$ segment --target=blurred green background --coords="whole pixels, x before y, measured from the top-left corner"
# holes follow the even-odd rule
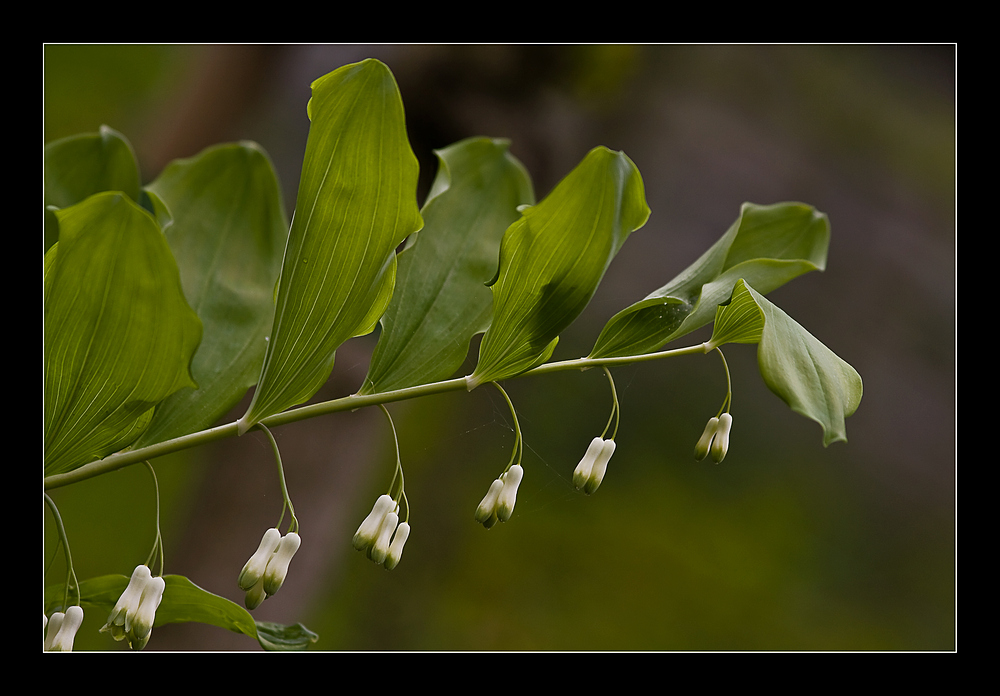
[[[290,207],[309,127],[305,111],[311,81],[346,63],[377,56],[395,72],[406,108],[410,139],[421,163],[421,202],[435,170],[432,150],[474,134],[506,138],[531,172],[539,199],[596,144],[626,151],[642,172],[652,216],[620,253],[587,311],[562,337],[556,358],[586,355],[607,318],[669,280],[716,240],[737,216],[741,202],[805,201],[828,213],[833,231],[827,272],[804,276],[769,297],[859,371],[865,382],[864,400],[847,423],[850,442],[822,448],[820,427],[793,413],[761,383],[752,345],[727,349],[734,380],[734,426],[730,452],[723,465],[693,462],[691,448],[724,396],[725,379],[716,356],[678,358],[614,370],[623,412],[617,450],[601,489],[590,499],[572,489],[571,472],[611,409],[607,382],[598,371],[507,382],[526,438],[525,477],[512,521],[486,532],[472,520],[476,505],[507,462],[513,438],[507,411],[494,390],[482,389],[394,405],[412,511],[410,539],[400,566],[389,574],[351,549],[351,536],[393,474],[392,439],[377,410],[332,415],[275,430],[304,539],[282,591],[255,611],[256,619],[306,624],[321,636],[315,648],[337,650],[951,650],[955,648],[955,290],[955,46],[512,45],[48,45],[43,48],[45,142],[109,124],[131,140],[147,183],[170,161],[222,141],[255,140],[272,156]],[[281,509],[271,452],[259,434],[155,461],[161,482],[167,569],[239,603],[236,575]],[[131,572],[153,544],[153,500],[148,472],[134,467],[52,493],[64,516],[79,577]],[[146,650],[259,649],[252,640],[211,626],[157,627]],[[317,400],[356,392],[377,334],[343,345],[332,377]],[[106,617],[88,615],[76,649],[120,649],[97,630]],[[46,583],[62,580],[61,557],[52,562],[52,526],[46,516]]]

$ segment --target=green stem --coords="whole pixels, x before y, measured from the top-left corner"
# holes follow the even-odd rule
[[[603,440],[613,421],[615,425],[614,430],[610,439],[613,440],[616,436],[620,420],[620,408],[614,381],[610,372],[607,366],[602,366],[611,387],[613,402],[612,410],[607,424],[601,436]]]
[[[67,574],[66,587],[64,595],[63,609],[69,606],[69,593],[70,587],[75,587],[77,594],[77,604],[80,604],[81,599],[79,586],[72,560],[71,553],[64,525],[57,507],[52,499],[45,493],[43,493],[44,501],[49,508],[55,521],[60,541],[63,548],[67,566]]]
[[[162,576],[165,563],[161,531],[160,528],[160,497],[157,478],[154,469],[148,460],[143,462],[147,467],[153,479],[156,504],[156,533],[153,547],[147,559],[146,565],[151,568],[156,558],[157,552],[159,552],[160,567],[158,576]]]
[[[406,507],[406,517],[404,521],[408,522],[409,512],[408,501],[405,495],[405,481],[401,463],[401,459],[397,433],[391,416],[387,409],[383,404],[379,404],[379,408],[382,410],[388,421],[393,435],[395,447],[396,459],[396,468],[389,487],[388,495],[392,496],[392,491],[394,487],[397,476],[400,480],[399,490],[394,499],[396,503],[402,498]]]
[[[731,378],[727,362],[720,348],[717,347],[714,349],[718,352],[723,363],[727,379],[727,394],[722,406],[716,416],[717,417],[731,408],[732,397]]]
[[[151,459],[238,435],[238,423],[233,422],[134,450],[126,450],[82,466],[72,471],[45,477],[43,487],[47,490],[71,484]],[[294,409],[264,419],[260,422],[270,428],[318,416],[426,396],[474,388],[466,376],[428,384],[375,394],[353,395]],[[704,343],[683,348],[633,356],[605,358],[584,358],[548,363],[516,376],[518,378],[575,369],[584,370],[596,367],[628,364],[684,355],[707,353],[708,343]]]
[[[509,397],[503,388],[496,382],[491,383],[500,391],[506,401],[511,412],[514,423],[515,435],[515,440],[510,461],[504,471],[505,474],[515,463],[520,464],[523,451],[523,442],[518,420],[512,403]]]
[[[279,450],[276,441],[268,428],[262,423],[257,423],[255,427],[261,429],[265,434],[269,440],[276,458],[279,481],[284,501],[281,515],[277,527],[281,526],[286,506],[289,510],[292,519],[288,531],[299,532],[299,524],[295,515],[294,508],[288,494]]]

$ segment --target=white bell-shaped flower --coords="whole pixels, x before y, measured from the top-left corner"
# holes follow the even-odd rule
[[[383,494],[377,500],[372,510],[362,523],[353,538],[352,544],[356,550],[367,551],[376,540],[383,521],[386,515],[394,511],[396,504],[392,497],[387,494]]]
[[[43,641],[43,650],[48,651],[52,648],[53,642],[55,637],[58,633],[65,616],[65,612],[54,612],[47,622],[45,637]]]
[[[238,586],[245,591],[251,590],[262,578],[269,561],[277,548],[281,540],[281,532],[274,527],[265,532],[257,550],[250,558],[242,569],[238,579]]]
[[[486,495],[478,506],[475,516],[476,521],[482,524],[488,529],[492,527],[497,521],[496,510],[497,501],[504,484],[503,478],[497,478],[491,485]]]
[[[394,569],[399,563],[404,546],[410,531],[410,525],[406,522],[402,522],[397,527],[384,562],[384,567],[388,570]]]
[[[604,445],[604,440],[600,437],[595,437],[591,442],[585,454],[575,469],[573,475],[573,483],[576,489],[584,488],[590,477],[593,466]]]
[[[694,452],[695,460],[700,461],[709,455],[710,447],[717,432],[719,424],[719,419],[713,416],[708,422],[704,430],[695,447]]]
[[[101,628],[99,632],[110,632],[113,638],[117,641],[125,639],[127,631],[131,629],[132,620],[136,613],[146,585],[152,577],[149,568],[145,565],[139,565],[134,570],[127,586],[112,610],[105,625]]]
[[[48,628],[49,634],[46,638],[44,648],[49,651],[64,652],[72,651],[76,634],[83,622],[84,614],[82,607],[75,605],[68,608],[64,614],[57,611],[49,622]],[[48,639],[51,634],[51,641]]]
[[[165,580],[161,577],[153,577],[146,582],[143,589],[139,604],[130,623],[126,621],[126,633],[131,648],[137,650],[143,649],[148,641],[154,623],[156,611],[161,602],[165,588]]]
[[[584,488],[584,492],[588,495],[593,494],[601,484],[605,475],[608,463],[616,448],[615,440],[603,440],[601,451],[598,454],[595,460],[589,476]]]
[[[277,548],[267,564],[263,577],[263,588],[268,596],[276,594],[285,580],[289,565],[301,542],[299,534],[290,532],[281,539]]]
[[[523,477],[523,469],[518,463],[509,468],[507,472],[503,475],[503,487],[498,496],[496,504],[496,514],[499,521],[504,522],[508,521],[512,514],[516,501],[516,496],[518,487]]]
[[[719,419],[719,423],[717,432],[711,446],[711,456],[716,463],[721,463],[725,457],[728,451],[732,421],[732,415],[728,412],[721,415]]]
[[[390,542],[398,524],[398,514],[395,512],[390,512],[384,517],[375,541],[369,549],[368,554],[369,558],[377,564],[382,564],[385,560],[389,550]]]

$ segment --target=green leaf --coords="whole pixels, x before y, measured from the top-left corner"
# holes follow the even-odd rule
[[[202,589],[182,575],[164,575],[165,588],[162,600],[156,611],[154,628],[170,623],[196,622],[215,626],[257,639],[264,649],[275,651],[303,650],[319,637],[301,624],[288,626],[267,622],[256,622],[247,610],[231,601]],[[105,575],[80,582],[81,605],[87,610],[94,610],[109,615],[128,584],[129,579],[123,575]],[[56,584],[46,588],[46,613],[63,609],[64,584]],[[70,593],[71,601],[75,599],[75,593]]]
[[[335,351],[345,340],[375,327],[375,315],[385,308],[394,283],[394,249],[403,239],[423,225],[416,203],[417,162],[407,141],[402,102],[393,76],[385,65],[372,59],[338,69],[313,83],[308,112],[312,120],[293,220],[278,286],[276,311],[261,375],[251,406],[238,423],[242,433],[262,419],[308,400],[325,382],[332,369]]]
[[[586,307],[612,259],[630,234],[645,223],[649,215],[641,177],[633,162],[624,154],[599,147],[592,150],[540,204],[527,208],[505,233],[501,246],[499,270],[493,284],[493,320],[481,343],[479,363],[469,380],[471,389],[481,383],[509,378],[533,367],[550,357],[560,334]]]
[[[845,418],[853,414],[859,406],[863,390],[861,377],[853,367],[844,361],[776,306],[758,293],[742,279],[735,284],[730,303],[720,308],[715,331],[708,345],[708,350],[728,342],[756,342],[750,339],[756,334],[759,340],[758,363],[763,378],[768,387],[788,404],[792,410],[819,423],[824,430],[824,447],[835,441],[847,441]]]
[[[473,137],[436,152],[440,165],[431,193],[421,212],[426,226],[411,238],[400,255],[395,294],[382,320],[382,331],[361,393],[376,393],[444,379],[455,373],[465,359],[471,338],[489,327],[493,294],[485,284],[495,275],[501,237],[509,225],[519,217],[518,206],[535,202],[530,179],[523,167],[508,151],[509,141]]]
[[[272,298],[288,228],[277,180],[267,155],[253,142],[215,146],[192,158],[171,163],[148,188],[155,209],[165,205],[173,220],[164,233],[177,261],[186,299],[203,323],[205,333],[190,368],[199,388],[179,391],[158,405],[151,424],[137,444],[149,445],[210,426],[234,406],[257,381],[274,312]]]
[[[319,639],[318,635],[308,629],[300,623],[288,626],[269,622],[257,622],[257,639],[266,650],[277,651],[298,651],[305,650],[309,644],[314,643]]]
[[[155,405],[179,389],[195,385],[188,368],[201,337],[201,322],[185,301],[176,264],[159,228],[150,215],[123,194],[109,191],[92,196],[82,203],[57,211],[61,240],[46,254],[44,286],[44,453],[46,475],[68,471],[118,450],[134,441],[148,424]]]
[[[101,126],[99,133],[83,134],[58,140],[46,145],[44,153],[44,203],[47,209],[45,222],[44,247],[46,251],[58,240],[58,226],[54,213],[47,207],[64,208],[82,201],[95,193],[107,191],[121,191],[135,201],[139,199],[140,181],[138,167],[130,144],[121,134],[106,126]]]
[[[642,300],[616,314],[603,329],[589,358],[615,357],[648,353],[711,322],[719,305],[727,299],[736,281],[742,277],[766,294],[804,273],[825,268],[830,231],[827,217],[810,206],[799,203],[782,203],[764,206],[745,203],[738,218],[724,235],[700,258],[671,281]]]

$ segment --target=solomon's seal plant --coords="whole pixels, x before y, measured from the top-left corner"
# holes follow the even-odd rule
[[[539,202],[525,168],[509,153],[507,141],[482,137],[464,140],[438,151],[439,168],[427,199],[417,207],[417,163],[406,135],[402,100],[390,70],[377,60],[342,67],[315,81],[306,109],[311,125],[290,225],[268,157],[254,142],[221,145],[171,165],[144,187],[129,143],[111,128],[51,143],[45,150],[44,365],[44,489],[49,490],[143,462],[183,449],[260,430],[273,448],[283,503],[277,523],[232,576],[246,596],[244,608],[165,570],[155,479],[157,530],[150,556],[131,573],[77,580],[60,511],[45,493],[67,564],[67,578],[45,588],[44,648],[70,651],[86,605],[108,614],[102,632],[142,650],[156,625],[196,620],[246,634],[268,649],[303,649],[317,637],[305,627],[256,622],[249,612],[282,587],[302,538],[272,429],[294,421],[373,406],[382,408],[395,441],[397,468],[354,536],[352,545],[386,570],[397,566],[412,528],[399,443],[387,403],[493,384],[512,414],[515,446],[473,515],[487,529],[511,520],[524,471],[524,439],[515,407],[499,381],[600,367],[611,385],[611,413],[603,433],[594,437],[579,463],[561,461],[567,486],[593,495],[607,478],[621,413],[611,371],[617,365],[717,352],[727,343],[757,343],[759,369],[767,386],[797,412],[821,424],[824,445],[846,438],[845,419],[859,407],[863,385],[856,371],[766,298],[767,293],[805,273],[825,268],[830,231],[826,216],[805,203],[745,204],[728,230],[683,272],[609,319],[586,357],[553,361],[560,334],[582,313],[619,250],[650,218],[640,171],[626,154],[596,146]],[[366,376],[356,394],[302,407],[329,378],[340,345],[382,327]],[[732,388],[724,356],[728,393],[695,445],[695,458],[722,462],[730,450]],[[247,411],[235,423],[214,424],[255,386]],[[675,348],[664,346],[712,323],[709,341]],[[472,372],[456,377],[474,337],[483,334]]]

